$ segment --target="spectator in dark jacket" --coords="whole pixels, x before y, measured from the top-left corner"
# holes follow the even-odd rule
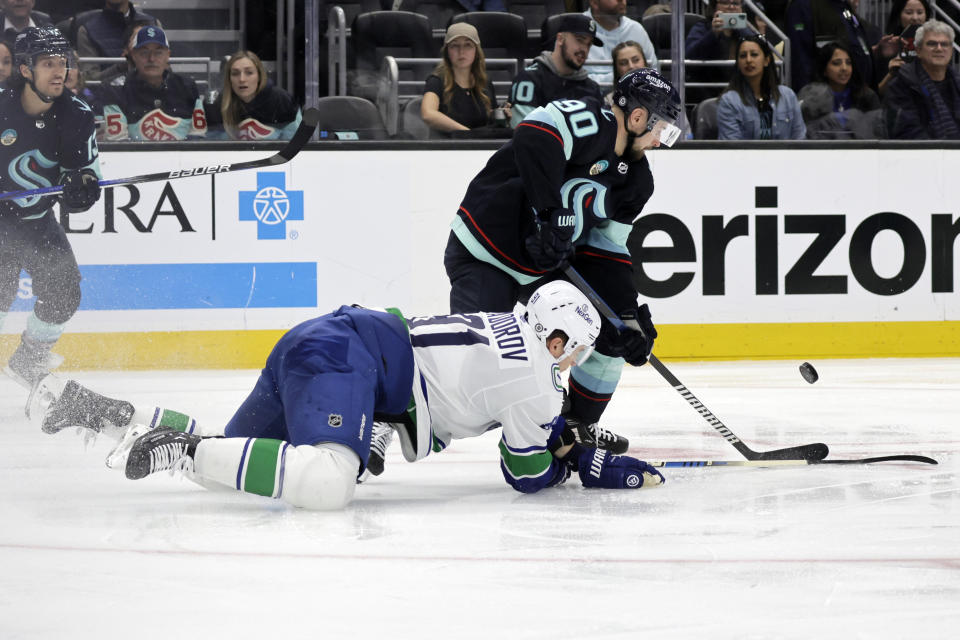
[[[0,0],[0,26],[5,40],[12,42],[16,36],[30,26],[49,26],[53,23],[48,15],[41,12],[33,11],[35,0]]]
[[[794,89],[799,90],[813,79],[816,62],[816,53],[818,48],[828,42],[835,41],[846,44],[851,52],[854,64],[868,86],[872,88],[876,86],[871,48],[879,39],[879,34],[871,35],[862,19],[858,16],[852,3],[847,0],[791,0],[786,13],[786,31],[791,43],[791,81]]]
[[[101,11],[84,16],[75,26],[78,53],[82,57],[119,57],[126,54],[130,42],[124,38],[133,24],[145,24],[162,27],[159,21],[145,13],[139,12],[129,0],[106,0]],[[99,80],[103,69],[100,64],[83,64],[81,70],[86,80]]]
[[[917,29],[915,41],[917,56],[915,60],[901,67],[899,73],[890,83],[884,97],[884,110],[888,131],[891,138],[900,139],[960,139],[960,74],[951,63],[955,33],[950,26],[940,21],[930,20]]]

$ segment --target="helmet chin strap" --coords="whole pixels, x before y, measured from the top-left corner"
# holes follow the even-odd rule
[[[51,103],[57,98],[55,97],[48,96],[38,90],[32,79],[30,79],[26,82],[41,101],[47,104]]]

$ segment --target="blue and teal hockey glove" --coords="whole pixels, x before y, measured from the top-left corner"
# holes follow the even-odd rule
[[[538,216],[538,227],[536,231],[525,239],[525,246],[534,266],[540,269],[547,270],[559,269],[572,256],[574,249],[572,240],[575,227],[576,216],[570,209],[558,208],[541,212]]]
[[[589,488],[632,489],[655,486],[665,483],[665,478],[658,470],[645,462],[629,456],[615,455],[605,450],[581,447],[576,445],[564,459],[570,466],[577,470],[583,486]]]
[[[67,171],[61,175],[60,183],[64,188],[60,199],[70,212],[79,212],[86,211],[99,200],[101,191],[96,173],[88,168],[79,170]]]

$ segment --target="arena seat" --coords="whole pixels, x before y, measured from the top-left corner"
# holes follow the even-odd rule
[[[355,96],[329,96],[320,98],[316,106],[319,113],[318,128],[320,132],[321,139],[350,139],[341,134],[356,133],[357,139],[366,140],[384,140],[389,138],[384,124],[377,108],[371,101]]]
[[[654,46],[658,59],[670,59],[671,51],[672,27],[671,29],[672,13],[662,13],[647,16],[642,19],[642,24]],[[694,24],[705,21],[705,16],[694,13],[686,13],[684,16],[685,34],[689,33]]]
[[[718,123],[717,118],[718,102],[719,98],[714,97],[703,100],[695,106],[692,114],[693,130],[694,139],[699,140],[714,140],[718,138]]]

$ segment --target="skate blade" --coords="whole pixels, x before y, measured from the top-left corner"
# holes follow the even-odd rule
[[[47,374],[32,387],[25,406],[25,415],[29,421],[42,423],[50,407],[59,399],[62,394],[67,382],[52,374]]]
[[[128,429],[124,436],[113,450],[106,457],[105,463],[108,468],[114,470],[125,471],[126,464],[130,450],[135,442],[143,435],[153,430],[153,427],[142,424],[135,424]]]

